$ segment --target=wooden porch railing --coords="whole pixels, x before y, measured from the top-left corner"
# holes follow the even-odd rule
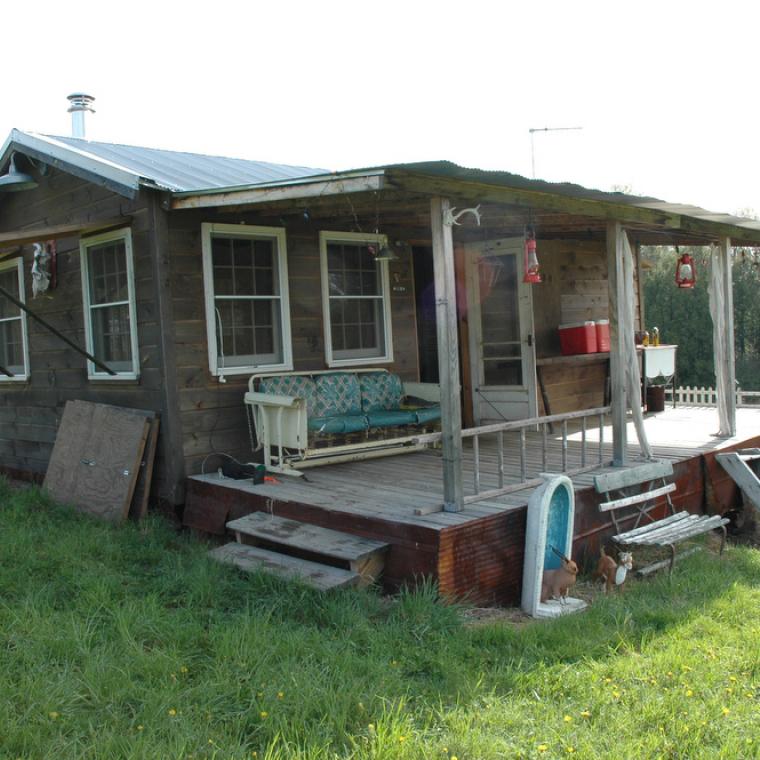
[[[682,386],[675,389],[675,400],[677,404],[692,406],[712,407],[717,406],[717,391],[713,388]],[[736,401],[737,407],[757,407],[760,403],[760,391],[744,391],[737,388],[736,395]],[[672,402],[674,393],[673,389],[668,387],[665,391],[666,399]]]
[[[529,429],[539,429],[541,439],[541,471],[548,471],[551,465],[553,471],[570,475],[592,470],[610,463],[604,459],[604,416],[610,412],[610,406],[593,409],[486,425],[465,429],[461,433],[462,439],[472,439],[473,465],[473,493],[464,497],[465,504],[489,499],[537,485],[543,482],[540,477],[528,478],[527,434]],[[497,465],[498,487],[482,490],[481,485],[482,476],[480,451],[482,438],[495,435],[497,450]],[[517,433],[519,437],[519,452],[520,464],[519,481],[506,484],[504,456],[505,446],[504,433]],[[571,420],[580,422],[580,467],[569,468],[568,424]],[[561,462],[549,462],[549,427],[556,424],[561,426]],[[593,419],[598,424],[599,436],[595,454],[591,456],[587,437],[588,421]],[[442,432],[415,437],[415,442],[429,444],[441,442]],[[556,470],[554,465],[560,465]]]

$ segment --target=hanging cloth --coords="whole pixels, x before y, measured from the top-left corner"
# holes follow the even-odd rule
[[[730,388],[729,355],[727,343],[724,339],[726,328],[726,310],[725,298],[727,275],[726,266],[730,266],[727,257],[723,256],[721,248],[716,246],[712,246],[711,253],[711,276],[708,288],[710,312],[713,324],[713,342],[715,366],[716,389],[719,424],[718,437],[731,437],[735,431],[735,423],[731,418],[728,395],[736,389]]]
[[[626,397],[631,410],[642,457],[648,460],[653,459],[652,450],[645,431],[641,402],[641,380],[638,357],[635,346],[634,325],[635,314],[634,291],[634,270],[633,257],[627,233],[623,230],[619,238],[622,250],[618,250],[618,255],[622,255],[623,266],[622,311],[624,316],[623,323],[619,326],[623,345],[623,362],[625,371],[626,391]]]

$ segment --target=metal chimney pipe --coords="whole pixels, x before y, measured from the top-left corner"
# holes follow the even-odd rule
[[[85,138],[85,113],[89,111],[93,113],[95,112],[91,105],[95,99],[93,96],[82,93],[74,93],[66,97],[71,104],[67,111],[72,114],[72,136],[76,138]]]

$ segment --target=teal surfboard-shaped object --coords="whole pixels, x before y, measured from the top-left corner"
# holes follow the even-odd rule
[[[574,493],[572,481],[565,475],[545,475],[543,484],[529,498],[523,581],[522,608],[527,613],[535,617],[550,617],[584,608],[586,604],[580,600],[568,597],[564,603],[552,600],[542,603],[540,599],[543,571],[560,568],[561,562],[557,552],[571,559],[574,522]]]

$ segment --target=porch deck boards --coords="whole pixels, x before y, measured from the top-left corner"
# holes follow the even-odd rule
[[[439,531],[525,506],[533,489],[527,488],[495,499],[470,504],[460,513],[437,511],[422,515],[413,514],[417,509],[434,510],[442,504],[442,469],[440,455],[432,450],[379,459],[331,465],[307,470],[304,478],[280,477],[277,484],[253,485],[247,481],[223,480],[224,487],[256,494],[260,498],[299,503],[358,516],[367,516]],[[695,407],[680,407],[646,417],[645,424],[649,440],[657,457],[675,462],[739,443],[760,434],[760,409],[737,409],[737,436],[722,440],[713,435],[718,426],[716,409]],[[498,481],[495,437],[481,441],[481,490],[496,487]],[[516,435],[505,439],[504,454],[505,484],[516,483],[520,481],[520,451]],[[528,477],[535,477],[543,470],[541,435],[531,431],[527,434],[526,461]],[[561,460],[561,439],[556,431],[548,443],[547,471],[559,472]],[[464,481],[466,494],[473,492],[473,450],[470,443],[464,450]],[[568,462],[570,468],[580,466],[580,432],[573,432],[568,441]],[[602,467],[572,477],[576,490],[593,487],[593,476],[610,468]],[[589,445],[586,463],[591,466],[597,459],[597,430],[590,430],[587,435]],[[638,445],[632,423],[629,423],[629,450],[632,465],[640,463]],[[603,461],[609,461],[612,455],[612,432],[608,426],[604,432]],[[202,482],[220,484],[216,474],[192,476]]]

